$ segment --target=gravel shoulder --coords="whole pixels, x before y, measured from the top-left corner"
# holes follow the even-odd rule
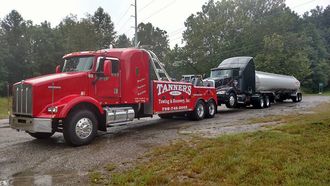
[[[311,108],[316,106],[325,102],[330,102],[330,97],[324,96],[306,96],[302,102],[298,103],[287,102],[275,104],[271,107],[267,109],[254,109],[250,108],[230,110],[223,107],[219,107],[219,113],[212,119],[208,119],[197,122],[194,122],[183,119],[164,120],[157,117],[138,120],[130,124],[111,128],[105,133],[100,132],[98,136],[90,145],[81,147],[73,148],[66,145],[63,138],[62,134],[55,134],[51,139],[45,140],[36,140],[23,132],[17,132],[9,128],[5,120],[0,120],[0,186],[5,185],[57,185],[88,184],[88,172],[103,167],[108,163],[112,163],[116,164],[118,168],[123,168],[128,166],[133,162],[143,156],[144,153],[154,147],[167,144],[174,140],[188,138],[192,135],[197,135],[205,137],[215,137],[222,134],[253,131],[261,129],[266,125],[274,125],[277,123],[257,124],[247,124],[248,120],[252,118],[263,117],[275,115],[284,115],[297,113],[304,114],[310,112]]]

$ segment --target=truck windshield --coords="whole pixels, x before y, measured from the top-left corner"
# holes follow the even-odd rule
[[[212,78],[219,78],[228,77],[232,77],[233,71],[232,69],[215,69],[217,70],[212,70],[210,76]]]
[[[62,72],[82,72],[91,70],[93,64],[94,56],[87,56],[83,57],[76,57],[66,58],[64,62],[64,64]]]

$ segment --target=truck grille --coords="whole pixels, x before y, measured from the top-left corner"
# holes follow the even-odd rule
[[[22,83],[18,83],[20,84],[14,85],[13,90],[13,114],[22,115],[27,115],[32,116],[32,86],[27,84]]]

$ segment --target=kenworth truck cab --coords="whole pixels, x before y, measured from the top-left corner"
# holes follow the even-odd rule
[[[172,82],[170,78],[154,53],[148,50],[131,48],[132,49],[109,49],[97,51],[77,52],[68,54],[63,57],[64,63],[62,67],[58,66],[55,74],[46,75],[24,80],[13,85],[13,111],[10,117],[10,126],[14,129],[25,132],[38,139],[49,138],[56,132],[62,132],[67,143],[73,146],[77,146],[90,143],[96,135],[98,130],[106,131],[107,127],[120,123],[131,121],[135,118],[150,117],[157,113],[161,118],[169,118],[175,115],[183,115],[195,120],[199,120],[205,117],[213,117],[217,107],[217,100],[215,88],[199,86],[194,86],[190,83],[178,82]]]

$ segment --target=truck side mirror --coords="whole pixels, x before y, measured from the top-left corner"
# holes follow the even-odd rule
[[[61,72],[61,68],[59,64],[57,67],[56,65],[56,73],[60,73]]]
[[[104,64],[103,68],[104,66],[103,70],[104,68],[104,75],[106,76],[110,76],[111,74],[110,64],[111,64],[110,60],[105,60],[103,66]]]

